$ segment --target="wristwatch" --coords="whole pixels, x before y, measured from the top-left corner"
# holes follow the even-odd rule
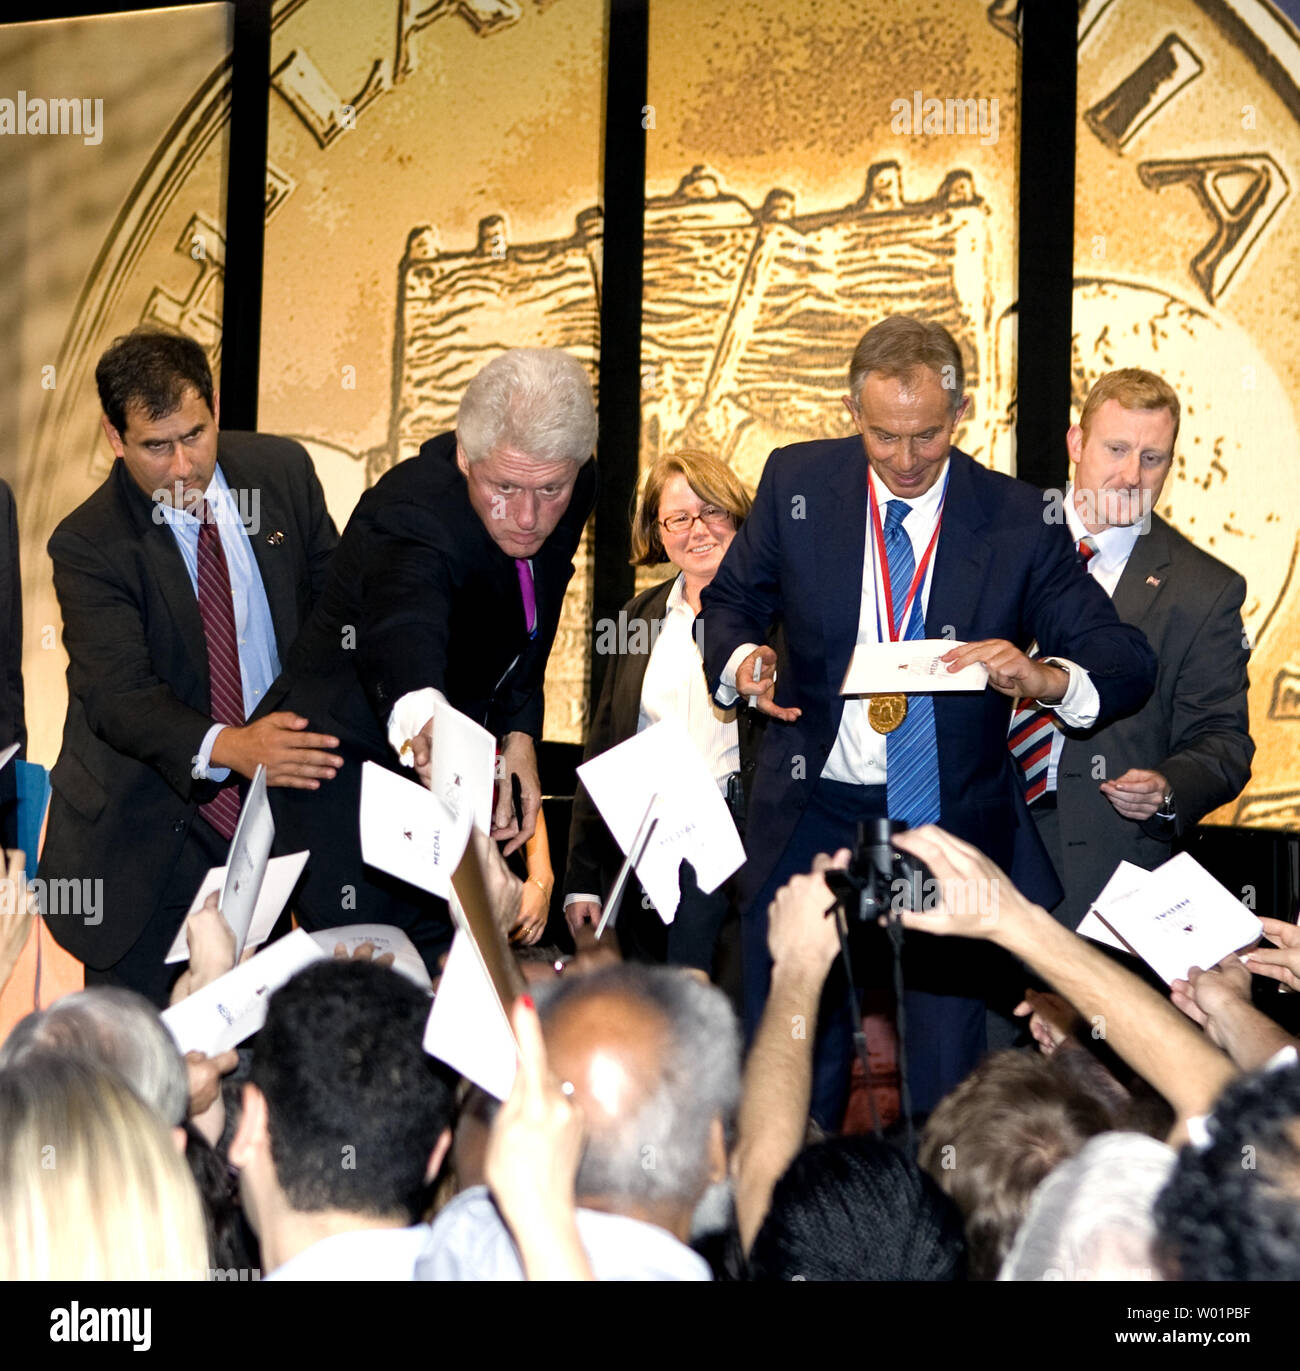
[[[1173,821],[1176,817],[1176,811],[1174,797],[1174,792],[1172,786],[1167,786],[1162,797],[1161,804],[1154,817],[1169,821]]]

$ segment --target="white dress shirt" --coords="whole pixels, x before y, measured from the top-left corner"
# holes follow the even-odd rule
[[[415,1279],[415,1263],[430,1238],[430,1225],[422,1223],[403,1228],[361,1229],[332,1235],[317,1242],[282,1264],[264,1278],[269,1281],[411,1281]]]
[[[523,1267],[511,1236],[485,1186],[475,1186],[459,1194],[435,1217],[426,1247],[417,1264],[417,1279],[439,1281],[523,1281]],[[625,1216],[581,1208],[575,1211],[580,1240],[588,1256],[594,1277],[600,1281],[711,1281],[710,1267],[699,1255],[663,1228]]]
[[[822,778],[857,785],[886,785],[887,736],[870,728],[867,697],[846,697],[837,737],[821,774]],[[880,565],[869,515],[860,586],[860,613],[856,644],[863,645],[886,641],[884,584],[887,568]],[[915,563],[918,567],[934,531],[946,485],[948,464],[946,460],[934,484],[919,498],[906,502],[912,509],[902,526],[911,541]],[[1069,684],[1063,698],[1052,708],[1071,727],[1084,728],[1096,721],[1101,701],[1088,673],[1069,662]],[[745,644],[735,650],[720,678],[719,697],[725,700],[735,690],[737,667],[758,645]],[[883,529],[887,502],[897,499],[868,466]],[[941,532],[919,593],[923,615],[927,614],[933,573],[943,536]],[[901,617],[902,605],[894,605],[896,619]],[[906,632],[906,620],[899,631]]]

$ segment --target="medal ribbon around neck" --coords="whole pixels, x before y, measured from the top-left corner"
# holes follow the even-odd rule
[[[900,614],[900,622],[897,628],[893,608],[891,579],[888,571],[889,563],[884,545],[883,530],[873,481],[868,473],[869,502],[873,528],[873,581],[878,637],[881,642],[887,641],[881,631],[879,597],[876,582],[883,582],[890,643],[899,641],[908,619],[913,601],[926,575],[937,541],[941,527],[948,482],[951,472],[950,467],[945,479],[934,530],[915,572]],[[879,577],[874,576],[877,558],[884,574]],[[900,528],[900,532],[906,537],[906,532]]]

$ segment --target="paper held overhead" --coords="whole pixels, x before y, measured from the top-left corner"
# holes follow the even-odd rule
[[[305,851],[269,859],[257,896],[250,926],[242,949],[237,946],[237,958],[245,949],[261,947],[267,941],[297,884],[310,853]],[[228,883],[229,867],[216,867],[208,872],[186,916],[199,911],[211,893],[223,890]],[[189,951],[186,927],[183,923],[165,959],[166,964],[188,961]],[[226,917],[226,906],[219,904],[222,915]]]
[[[860,644],[855,648],[840,691],[841,695],[981,691],[987,686],[988,672],[982,665],[974,664],[952,673],[941,657],[964,643],[946,639],[920,639],[899,642]]]
[[[744,849],[719,786],[683,724],[671,717],[657,723],[578,767],[578,772],[593,802],[624,853],[629,853],[653,797],[657,796],[655,830],[635,870],[643,888],[666,924],[674,918],[680,898],[679,869],[684,858],[694,866],[700,890],[710,894],[744,862]]]
[[[161,1017],[182,1053],[195,1049],[212,1056],[239,1044],[262,1028],[270,995],[303,968],[326,956],[304,929],[297,929],[169,1009]]]
[[[1135,868],[1115,875],[1094,904],[1092,910],[1120,946],[1145,960],[1166,983],[1185,978],[1191,968],[1211,969],[1228,956],[1256,942],[1264,933],[1259,919],[1188,853],[1180,853],[1140,879],[1134,875]],[[1084,919],[1078,928],[1082,934],[1097,937]],[[1121,878],[1113,894],[1110,889]]]
[[[451,875],[462,858],[470,826],[470,811],[467,805],[457,817],[440,799],[420,783],[409,780],[373,762],[365,762],[362,769],[360,817],[362,855],[366,863],[441,898],[447,898],[451,887]]]

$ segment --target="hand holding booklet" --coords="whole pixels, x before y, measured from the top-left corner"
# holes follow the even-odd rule
[[[987,686],[988,674],[986,667],[976,663],[951,673],[942,656],[965,643],[940,638],[864,644],[856,645],[840,691],[842,695],[859,695],[969,691],[981,691]]]
[[[1212,968],[1229,955],[1255,943],[1264,934],[1260,920],[1188,853],[1180,853],[1150,873],[1123,862],[1078,928],[1080,933],[1121,947],[1145,960],[1166,983],[1186,978],[1191,967]],[[1100,935],[1097,924],[1113,935],[1109,938]]]

